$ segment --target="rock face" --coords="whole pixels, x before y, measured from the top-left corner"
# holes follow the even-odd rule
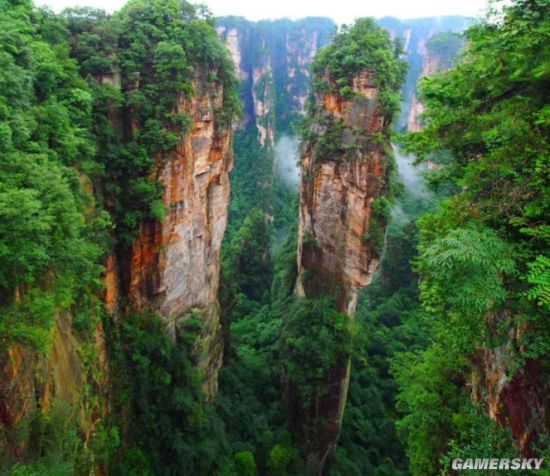
[[[194,357],[201,373],[208,398],[217,393],[217,374],[222,362],[223,344],[217,299],[220,269],[220,249],[226,225],[229,200],[229,173],[233,164],[231,118],[238,109],[232,66],[213,30],[187,2],[161,6],[146,1],[131,12],[123,8],[116,28],[103,16],[89,15],[78,28],[67,18],[67,29],[54,40],[62,46],[62,56],[56,48],[48,49],[51,38],[31,30],[32,5],[17,11],[20,22],[14,31],[22,48],[39,43],[61,75],[51,84],[67,93],[78,92],[83,101],[63,105],[62,120],[42,118],[49,126],[79,137],[72,152],[47,135],[32,143],[32,157],[39,152],[37,143],[60,169],[44,179],[67,182],[44,201],[39,195],[42,188],[30,189],[37,215],[50,206],[54,210],[37,230],[48,235],[43,246],[32,250],[41,266],[40,280],[29,274],[17,289],[1,284],[0,310],[28,321],[21,331],[1,332],[0,353],[0,474],[17,462],[31,462],[53,448],[76,459],[75,440],[82,444],[88,459],[78,471],[105,475],[90,439],[113,402],[117,403],[117,379],[108,380],[110,355],[116,368],[126,337],[117,334],[116,320],[123,320],[132,311],[155,313],[165,319],[170,334],[177,342],[189,315],[203,320],[200,333],[194,342]],[[82,31],[93,31],[95,47],[82,55],[78,53]],[[44,100],[29,87],[22,107],[36,107]],[[17,73],[24,79],[39,67],[31,57]],[[110,414],[120,427],[127,426],[126,409]],[[104,254],[104,296],[99,290],[100,255]],[[163,211],[155,200],[162,184],[165,218],[155,220]],[[23,314],[17,306],[22,297],[36,306]],[[109,354],[102,324],[96,324],[103,319],[108,336]],[[54,226],[52,218],[68,216]],[[103,224],[113,231],[110,241]],[[63,436],[63,448],[54,448]],[[92,56],[93,68],[85,66]],[[1,8],[4,18],[10,8]],[[44,306],[44,315],[34,310]],[[103,218],[111,211],[111,222]],[[40,291],[41,302],[32,291]],[[93,171],[88,179],[83,170]],[[71,68],[62,71],[69,60]],[[94,167],[80,167],[84,162]]]
[[[427,46],[426,40],[422,39],[419,43],[418,48],[419,53],[422,59],[422,68],[417,81],[419,81],[426,77],[431,76],[443,70],[448,69],[449,65],[448,65],[445,57]],[[418,98],[416,90],[412,96],[408,113],[407,122],[407,131],[416,132],[421,130],[421,119],[420,115],[424,112],[424,107],[421,101]]]
[[[257,127],[259,143],[264,147],[272,148],[278,135],[286,130],[293,117],[304,114],[306,102],[310,92],[310,66],[317,50],[328,43],[335,27],[333,22],[327,19],[307,18],[299,21],[281,20],[255,23],[232,17],[218,19],[217,34],[226,44],[232,56],[241,84],[241,96],[244,106],[244,116],[240,128],[252,126]]]
[[[324,293],[336,296],[338,309],[353,318],[359,290],[370,282],[379,262],[385,217],[379,215],[374,204],[376,199],[385,195],[389,168],[386,153],[389,146],[389,120],[379,107],[378,92],[372,73],[365,70],[352,77],[353,95],[348,99],[335,92],[316,94],[316,111],[312,117],[311,138],[303,145],[299,227],[297,294],[312,299]],[[327,458],[334,448],[339,436],[349,381],[350,361],[348,357],[340,362],[336,362],[323,383],[329,391],[301,409],[294,408],[302,427],[297,429],[297,438],[304,449],[308,466],[316,474],[321,474]],[[325,81],[333,91],[337,89],[331,78],[325,74]],[[327,136],[333,146],[328,153],[324,150]]]
[[[499,348],[492,350],[484,349],[482,353],[483,357],[481,372],[473,372],[472,377],[472,400],[486,403],[490,417],[498,422],[500,426],[509,429],[521,452],[524,457],[535,457],[534,446],[539,443],[538,436],[545,431],[550,413],[550,402],[548,396],[549,388],[541,380],[542,371],[538,362],[530,360],[512,376],[508,364],[512,361],[512,356],[508,354],[505,348]]]
[[[521,337],[521,330],[517,329],[510,334],[510,341],[494,349],[484,348],[477,351],[472,358],[473,368],[470,378],[471,397],[474,402],[484,404],[491,418],[497,422],[501,427],[509,429],[522,455],[527,458],[536,457],[535,447],[541,447],[539,440],[539,435],[548,432],[550,411],[550,383],[543,378],[544,373],[540,362],[532,359],[526,359],[525,363],[518,369],[512,370],[517,360],[517,356],[512,349],[512,342]],[[495,322],[495,315],[489,319],[490,326]],[[521,353],[526,350],[520,349]]]
[[[325,45],[327,40],[327,32],[322,29],[310,30],[303,27],[287,33],[285,40],[285,47],[287,54],[287,65],[286,72],[288,80],[285,88],[290,100],[290,105],[291,111],[303,115],[306,111],[306,103],[310,92],[309,85],[311,81],[311,76],[310,67],[317,51]]]
[[[95,342],[81,342],[72,331],[71,316],[64,314],[56,316],[51,339],[51,349],[46,357],[19,345],[13,345],[0,355],[0,455],[10,455],[19,460],[25,460],[33,444],[27,433],[32,422],[41,415],[46,414],[62,417],[68,426],[72,422],[76,423],[83,436],[86,445],[97,424],[107,412],[106,384],[108,371],[102,325],[100,323],[95,330]],[[89,388],[95,388],[95,398],[90,398]],[[8,462],[0,460],[0,470]]]
[[[201,316],[203,322],[202,331],[195,345],[196,358],[204,379],[203,387],[207,396],[212,398],[217,392],[217,375],[222,363],[223,344],[217,299],[220,269],[220,249],[226,224],[229,199],[229,172],[232,166],[231,127],[221,127],[216,116],[224,96],[219,87],[207,86],[196,80],[194,99],[179,102],[178,109],[193,118],[190,132],[167,157],[158,157],[156,176],[164,186],[164,201],[167,211],[166,218],[161,222],[148,221],[141,224],[139,235],[129,251],[110,255],[105,262],[105,303],[107,311],[115,315],[120,312],[123,297],[137,310],[153,310],[165,318],[172,335],[176,338],[179,324],[192,314]],[[73,332],[70,315],[58,315],[55,320],[50,351],[45,357],[17,345],[0,354],[0,427],[0,454],[11,454],[24,459],[30,442],[27,438],[17,438],[17,432],[42,411],[73,408],[66,418],[74,418],[86,441],[94,431],[96,424],[108,411],[107,384],[108,365],[102,324],[95,329],[95,344],[80,342]],[[93,388],[96,396],[88,402],[86,388]]]
[[[168,212],[162,222],[146,221],[141,224],[139,235],[130,249],[111,254],[104,263],[105,307],[109,313],[123,319],[123,300],[138,311],[152,310],[166,319],[170,334],[176,339],[181,324],[191,315],[199,316],[203,322],[201,334],[195,343],[195,357],[203,378],[203,387],[207,396],[212,398],[217,392],[217,375],[222,362],[223,344],[217,299],[220,267],[220,249],[226,225],[229,200],[229,172],[232,166],[231,128],[220,124],[217,113],[221,108],[223,99],[222,86],[198,80],[201,75],[197,73],[193,99],[179,101],[178,111],[193,118],[190,133],[166,156],[157,158],[156,178],[164,185],[164,203]],[[17,433],[42,412],[72,408],[64,418],[75,420],[86,441],[95,430],[95,425],[108,411],[107,384],[108,364],[102,324],[95,329],[95,342],[81,342],[73,330],[70,314],[56,315],[50,352],[43,356],[19,346],[12,346],[0,355],[0,427],[0,454],[10,454],[17,458],[25,458],[30,442],[27,438],[18,438]],[[89,399],[87,388],[93,388],[95,397]],[[117,123],[121,118],[114,111],[111,119]]]
[[[238,78],[242,81],[246,80],[248,77],[248,73],[244,68],[246,63],[243,59],[242,55],[244,47],[242,44],[243,40],[243,32],[236,27],[227,28],[223,26],[218,26],[217,31],[218,35],[224,39],[232,58]]]
[[[420,40],[419,49],[422,59],[422,68],[418,79],[419,81],[423,78],[433,75],[441,70],[441,66],[442,60],[439,56],[431,54],[427,48],[424,40]],[[420,131],[421,127],[421,120],[420,116],[424,111],[424,106],[419,100],[415,91],[411,99],[407,120],[407,131],[414,132]]]
[[[402,91],[402,105],[400,115],[396,122],[396,128],[400,130],[416,130],[420,125],[419,115],[423,112],[423,106],[418,100],[416,92],[417,84],[421,78],[439,71],[443,58],[434,51],[430,51],[427,45],[431,38],[443,32],[461,32],[473,23],[473,19],[459,16],[446,16],[442,17],[423,18],[408,20],[402,20],[391,17],[381,18],[378,23],[389,31],[392,36],[401,38],[407,61],[409,65],[406,82]]]
[[[157,158],[156,177],[165,186],[163,199],[167,214],[162,222],[150,220],[141,223],[139,236],[134,242],[130,251],[119,256],[123,293],[135,310],[153,310],[166,320],[170,334],[176,339],[180,325],[192,314],[203,318],[203,330],[196,347],[199,366],[205,377],[204,389],[210,398],[217,392],[217,374],[222,362],[223,344],[217,299],[220,269],[220,248],[226,226],[230,191],[229,174],[232,167],[231,127],[220,125],[217,114],[221,109],[224,95],[221,85],[201,82],[199,72],[193,86],[195,93],[192,99],[179,101],[176,112],[186,114],[192,118],[191,130],[168,155]],[[108,295],[114,294],[108,287]]]
[[[253,67],[251,73],[252,78],[251,91],[254,121],[258,131],[260,144],[264,147],[272,148],[275,143],[275,92],[272,61],[270,55],[263,55],[258,60],[258,64]],[[261,49],[266,50],[265,40],[261,38]]]
[[[241,97],[244,107],[244,115],[239,127],[243,129],[253,125],[257,128],[260,146],[270,148],[274,145],[275,137],[275,92],[273,78],[272,58],[267,47],[265,37],[257,34],[254,23],[244,21],[234,24],[230,21],[226,22],[221,18],[216,29],[219,36],[225,43],[231,55],[236,71],[241,82]]]
[[[373,216],[372,203],[383,190],[386,179],[386,158],[383,144],[373,144],[368,137],[381,132],[387,132],[388,121],[378,108],[377,99],[378,92],[370,72],[364,71],[353,79],[353,91],[358,95],[351,100],[342,98],[338,93],[330,93],[316,99],[321,105],[321,122],[312,126],[321,134],[327,133],[325,124],[342,123],[341,136],[335,140],[341,140],[343,149],[334,156],[323,157],[319,161],[319,149],[315,139],[305,145],[302,156],[303,177],[301,184],[298,276],[297,289],[300,295],[313,295],[315,291],[309,290],[304,276],[305,270],[311,270],[320,275],[330,276],[331,282],[343,285],[340,309],[351,314],[355,311],[357,292],[370,282],[378,263],[379,250],[374,250],[366,236],[370,229]],[[315,245],[307,244],[313,237]]]

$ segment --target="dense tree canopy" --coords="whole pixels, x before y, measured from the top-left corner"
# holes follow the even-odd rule
[[[366,70],[373,74],[377,85],[380,91],[379,96],[384,112],[390,117],[399,110],[399,89],[403,81],[406,70],[406,64],[395,59],[402,53],[401,46],[397,43],[393,44],[387,31],[378,26],[372,18],[364,18],[356,21],[353,25],[343,26],[331,45],[319,52],[314,61],[313,70],[315,77],[313,84],[316,89],[326,87],[325,75],[327,72],[338,87],[340,94],[348,98],[352,93],[351,78],[358,73]]]
[[[432,159],[439,165],[429,179],[435,186],[452,184],[445,189],[455,191],[439,205],[439,210],[420,219],[419,255],[416,266],[421,278],[420,292],[423,307],[432,317],[433,344],[425,353],[399,357],[395,370],[401,389],[400,404],[406,415],[399,424],[414,474],[439,474],[437,461],[448,451],[455,454],[458,447],[468,445],[485,454],[512,443],[504,437],[495,447],[473,431],[482,416],[479,410],[467,412],[468,400],[464,382],[474,369],[473,351],[480,348],[505,349],[511,361],[506,370],[509,378],[534,359],[542,364],[539,378],[544,390],[548,377],[548,289],[549,143],[548,109],[550,78],[549,52],[550,29],[548,2],[535,0],[515,2],[494,13],[487,21],[469,29],[466,34],[466,49],[456,67],[447,72],[425,80],[422,86],[422,97],[426,104],[427,125],[423,131],[407,138],[406,144],[422,158]],[[521,328],[522,332],[510,341],[510,334]]]
[[[71,308],[79,297],[82,304],[86,299],[85,294],[93,293],[101,268],[98,264],[103,245],[102,232],[109,223],[107,216],[94,207],[86,174],[94,170],[96,145],[91,131],[92,94],[88,85],[79,75],[76,62],[70,58],[67,43],[55,41],[67,34],[62,21],[47,10],[34,10],[30,2],[3,2],[0,7],[0,142],[0,302],[5,306],[0,323],[0,336],[3,343],[21,342],[43,351],[47,349],[54,314]]]
[[[179,0],[132,0],[113,16],[92,8],[70,8],[58,15],[23,0],[0,0],[0,357],[11,365],[6,381],[25,374],[32,382],[25,400],[34,411],[9,434],[5,409],[14,402],[0,402],[0,470],[12,475],[73,475],[108,472],[115,475],[302,476],[308,473],[285,398],[303,408],[327,394],[327,377],[336,362],[352,361],[348,399],[340,439],[325,471],[331,476],[446,475],[452,457],[515,457],[519,450],[518,437],[504,412],[498,422],[489,417],[486,392],[473,388],[489,357],[498,353],[506,385],[530,371],[535,380],[524,386],[544,400],[550,393],[550,261],[549,250],[550,180],[550,11],[548,0],[515,0],[496,7],[486,20],[469,28],[462,38],[448,32],[433,35],[425,45],[450,70],[423,80],[420,97],[425,107],[423,131],[404,136],[402,146],[416,155],[430,190],[420,190],[419,182],[395,187],[396,203],[381,196],[374,201],[370,232],[363,237],[382,255],[379,273],[360,295],[355,320],[338,311],[336,299],[321,286],[314,300],[296,296],[298,194],[273,174],[273,150],[261,146],[253,120],[234,133],[235,166],[227,232],[222,250],[219,300],[225,345],[217,399],[206,402],[194,347],[203,329],[201,320],[192,312],[172,339],[159,316],[145,306],[140,313],[126,306],[120,316],[108,316],[101,300],[103,263],[109,254],[127,252],[144,220],[162,220],[165,212],[156,167],[190,131],[191,119],[179,106],[198,94],[222,94],[220,108],[214,111],[217,127],[228,127],[241,108],[230,55],[218,38],[208,9]],[[314,93],[334,86],[343,97],[354,99],[351,78],[362,71],[374,72],[384,113],[391,119],[400,105],[397,91],[405,75],[401,47],[372,19],[341,27],[332,44],[318,53],[313,65]],[[301,71],[291,88],[287,71],[300,65],[281,57],[287,41],[299,43],[301,31],[316,31],[322,44],[332,35],[332,21],[315,18],[299,21],[261,22],[252,37],[256,42],[247,53],[253,69],[269,56],[274,68],[275,122],[278,132],[296,132],[296,118],[287,92],[308,90],[308,76]],[[82,378],[73,407],[42,397],[41,371],[55,375],[57,383],[72,380],[50,360],[53,339],[71,343],[76,355],[54,355]],[[345,154],[341,121],[334,121],[318,139],[320,160]],[[532,454],[549,457],[547,421],[539,417],[529,429]],[[224,18],[224,26],[252,28],[243,18]],[[101,371],[108,373],[106,396],[98,390]],[[106,343],[98,356],[98,322]],[[380,141],[380,137],[364,134],[363,141]],[[309,121],[305,134],[318,134]],[[44,395],[57,395],[63,389],[51,388]]]

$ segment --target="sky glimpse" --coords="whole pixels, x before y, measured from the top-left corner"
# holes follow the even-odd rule
[[[369,16],[378,18],[386,16],[394,16],[400,18],[413,18],[452,15],[460,15],[478,17],[483,15],[487,7],[487,0],[464,0],[458,1],[432,0],[321,0],[280,0],[270,1],[248,0],[206,0],[190,3],[202,3],[207,5],[215,16],[235,15],[243,16],[251,20],[268,19],[287,17],[295,19],[310,16],[322,16],[332,18],[339,24],[352,22],[355,18]],[[35,0],[36,5],[47,5],[57,12],[67,7],[82,6],[90,6],[103,9],[112,12],[122,7],[126,0]]]

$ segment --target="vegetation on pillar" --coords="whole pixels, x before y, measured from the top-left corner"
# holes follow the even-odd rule
[[[303,207],[313,215],[307,222],[316,223],[315,207],[319,206],[319,213],[323,213],[318,197],[314,199],[315,194],[324,194],[315,187],[331,187],[341,180],[345,194],[356,189],[362,193],[364,215],[357,219],[367,224],[355,252],[359,255],[364,252],[365,264],[381,254],[384,241],[384,232],[395,191],[394,163],[390,140],[390,127],[399,105],[399,88],[404,80],[406,65],[399,57],[401,53],[399,45],[393,42],[388,34],[371,19],[360,19],[352,26],[343,26],[331,45],[320,51],[313,63],[314,96],[302,128],[303,140],[302,148],[303,164]],[[335,270],[329,278],[333,264],[323,266],[323,252],[340,254],[338,260],[345,261],[344,252],[334,252],[346,238],[347,233],[353,234],[346,223],[349,203],[355,199],[348,194],[334,205],[342,208],[340,220],[331,225],[340,236],[323,250],[317,241],[319,231],[307,229],[303,235],[301,260],[304,264],[305,289],[321,291],[338,286],[342,270]],[[333,176],[324,184],[320,177],[328,176],[326,171],[320,172],[323,163],[335,165]],[[331,203],[327,199],[323,206],[330,207]],[[361,171],[356,175],[352,174],[349,170]],[[357,271],[363,273],[366,269]]]
[[[112,418],[114,422],[128,425],[120,449],[110,457],[109,465],[116,474],[193,474],[205,476],[231,474],[223,471],[234,467],[233,456],[228,449],[229,444],[225,436],[223,424],[206,403],[201,388],[201,381],[192,350],[200,330],[200,320],[191,318],[185,324],[176,343],[169,337],[161,320],[153,314],[139,314],[131,313],[120,323],[111,323],[108,330],[110,360],[113,371],[112,385],[116,396],[113,400],[113,416],[125,415],[125,422]]]
[[[102,164],[101,186],[116,224],[115,236],[120,243],[127,245],[132,241],[142,220],[146,218],[161,220],[164,215],[161,185],[154,174],[159,160],[164,160],[187,135],[191,126],[191,119],[180,105],[214,88],[223,96],[221,109],[214,111],[217,127],[229,127],[232,119],[240,110],[236,79],[228,52],[217,38],[208,11],[183,1],[167,0],[160,2],[130,2],[111,18],[100,11],[89,9],[72,9],[64,11],[71,33],[71,52],[78,59],[82,75],[88,79],[94,91],[94,115],[95,132],[99,139],[98,161]],[[119,118],[113,123],[113,115]]]
[[[399,111],[400,97],[399,90],[403,81],[406,70],[406,63],[395,60],[403,53],[399,42],[393,43],[388,32],[377,25],[373,19],[369,18],[358,19],[352,26],[343,25],[331,44],[319,52],[313,64],[313,86],[315,91],[322,92],[336,92],[345,98],[353,97],[352,81],[353,77],[365,70],[373,74],[379,93],[379,99],[382,109],[389,118]],[[326,73],[331,81],[337,89],[333,91],[331,86],[327,81]]]
[[[423,82],[426,129],[406,137],[403,144],[428,164],[431,192],[399,189],[388,179],[391,164],[376,178],[368,229],[360,239],[381,261],[380,271],[359,297],[354,323],[339,307],[340,274],[307,271],[304,278],[318,293],[303,299],[294,295],[297,273],[296,193],[273,176],[273,155],[259,144],[254,123],[236,134],[230,221],[224,247],[220,298],[227,341],[217,400],[205,402],[194,347],[202,330],[200,320],[190,315],[171,339],[160,318],[148,311],[103,319],[101,262],[117,246],[123,256],[144,220],[162,220],[165,205],[155,172],[191,130],[189,102],[205,94],[224,94],[213,120],[226,131],[239,108],[236,83],[227,51],[216,37],[209,12],[180,0],[133,0],[117,14],[77,7],[56,15],[25,0],[0,1],[0,393],[0,472],[12,475],[157,474],[302,476],[307,473],[299,433],[309,438],[326,429],[315,404],[329,396],[340,405],[332,373],[347,377],[347,363],[351,355],[349,394],[338,445],[324,471],[331,476],[437,475],[448,471],[452,457],[516,457],[524,443],[535,456],[548,457],[548,415],[550,284],[549,228],[550,26],[547,0],[515,0],[467,32],[464,40],[446,32],[431,37],[424,45],[450,68],[459,44],[467,47],[454,69]],[[305,121],[304,146],[317,142],[311,163],[345,168],[354,160],[370,160],[369,151],[389,153],[391,119],[398,107],[397,91],[404,75],[400,48],[371,19],[342,28],[332,45],[319,53],[314,65],[314,93],[354,106],[377,105],[386,127],[380,133],[352,127],[319,104]],[[262,79],[257,92],[273,95],[276,131],[293,132],[308,83],[308,55],[299,43],[314,36],[322,46],[332,34],[332,21],[321,19],[251,23],[235,18],[225,20],[225,26],[255,30],[242,57],[246,74],[270,59],[273,79]],[[378,100],[353,92],[353,79],[371,73]],[[305,231],[301,245],[317,259],[322,246],[319,237]],[[496,380],[516,407],[510,409],[489,386]],[[410,37],[410,47],[417,55],[418,38]],[[284,396],[296,403],[289,413]],[[388,198],[395,189],[397,206]]]
[[[320,52],[313,64],[314,96],[305,125],[302,153],[303,178],[301,191],[300,218],[299,276],[295,291],[305,297],[296,298],[286,317],[282,337],[282,358],[288,406],[293,435],[312,474],[327,473],[330,466],[329,461],[339,437],[347,395],[354,329],[353,320],[358,289],[370,281],[382,249],[384,232],[390,208],[387,196],[390,192],[392,161],[390,147],[390,125],[399,105],[399,88],[404,78],[405,66],[399,58],[400,52],[387,33],[369,19],[360,19],[352,27],[343,27],[330,46]]]
[[[158,457],[172,449],[152,445],[160,432],[186,423],[182,418],[201,411],[201,396],[187,358],[193,343],[186,342],[175,350],[156,321],[149,324],[150,340],[126,327],[117,334],[115,345],[135,344],[133,358],[112,353],[113,365],[118,357],[128,373],[141,369],[140,393],[129,387],[121,388],[121,397],[129,407],[159,418],[155,427],[149,419],[141,441],[124,443],[117,457],[118,427],[104,427],[105,396],[100,394],[107,362],[98,356],[103,336],[97,328],[105,313],[101,303],[103,260],[116,243],[130,244],[143,218],[162,219],[161,190],[154,175],[155,166],[189,133],[190,117],[179,112],[178,105],[202,94],[220,95],[221,105],[214,113],[216,125],[229,131],[231,120],[240,108],[230,55],[216,37],[208,13],[183,2],[133,2],[113,17],[95,9],[70,9],[57,16],[26,1],[0,3],[0,291],[0,364],[2,379],[2,430],[0,434],[0,473],[13,468],[13,474],[81,474],[125,460],[118,467],[137,467],[140,475],[152,467],[162,474]],[[12,395],[20,380],[29,385],[24,395]],[[150,393],[162,389],[167,410]],[[147,452],[143,460],[135,462],[143,454],[126,450],[133,444]],[[150,355],[166,369],[147,365]],[[176,454],[191,441],[188,433],[186,442],[176,445]],[[6,395],[17,403],[14,411],[4,399]],[[178,373],[171,374],[171,361],[178,361]],[[195,430],[211,420],[197,418]],[[124,427],[123,417],[109,422]]]

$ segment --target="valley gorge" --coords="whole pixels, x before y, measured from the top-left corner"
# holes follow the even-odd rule
[[[252,21],[239,17],[216,17],[186,2],[132,1],[112,16],[96,9],[74,8],[57,15],[24,1],[0,9],[0,25],[17,25],[1,36],[0,122],[0,473],[12,475],[82,474],[332,476],[461,474],[449,470],[454,457],[547,456],[549,396],[545,282],[543,172],[539,163],[547,145],[540,136],[545,72],[516,84],[530,103],[497,96],[495,109],[483,110],[495,131],[507,125],[501,110],[530,111],[539,122],[533,130],[529,118],[513,137],[517,150],[474,120],[461,87],[481,101],[508,81],[499,77],[488,91],[472,80],[472,70],[488,68],[478,50],[501,44],[488,42],[461,58],[461,51],[484,38],[474,20],[462,17],[363,20],[338,28],[330,18]],[[506,46],[508,28],[533,37],[542,53],[547,31],[543,14],[525,18],[512,7],[508,23],[494,30]],[[508,159],[506,147],[530,165],[513,177],[498,167]],[[534,72],[541,58],[528,46],[523,53]],[[488,193],[491,181],[502,183],[500,191]],[[533,176],[528,194],[520,191]]]

